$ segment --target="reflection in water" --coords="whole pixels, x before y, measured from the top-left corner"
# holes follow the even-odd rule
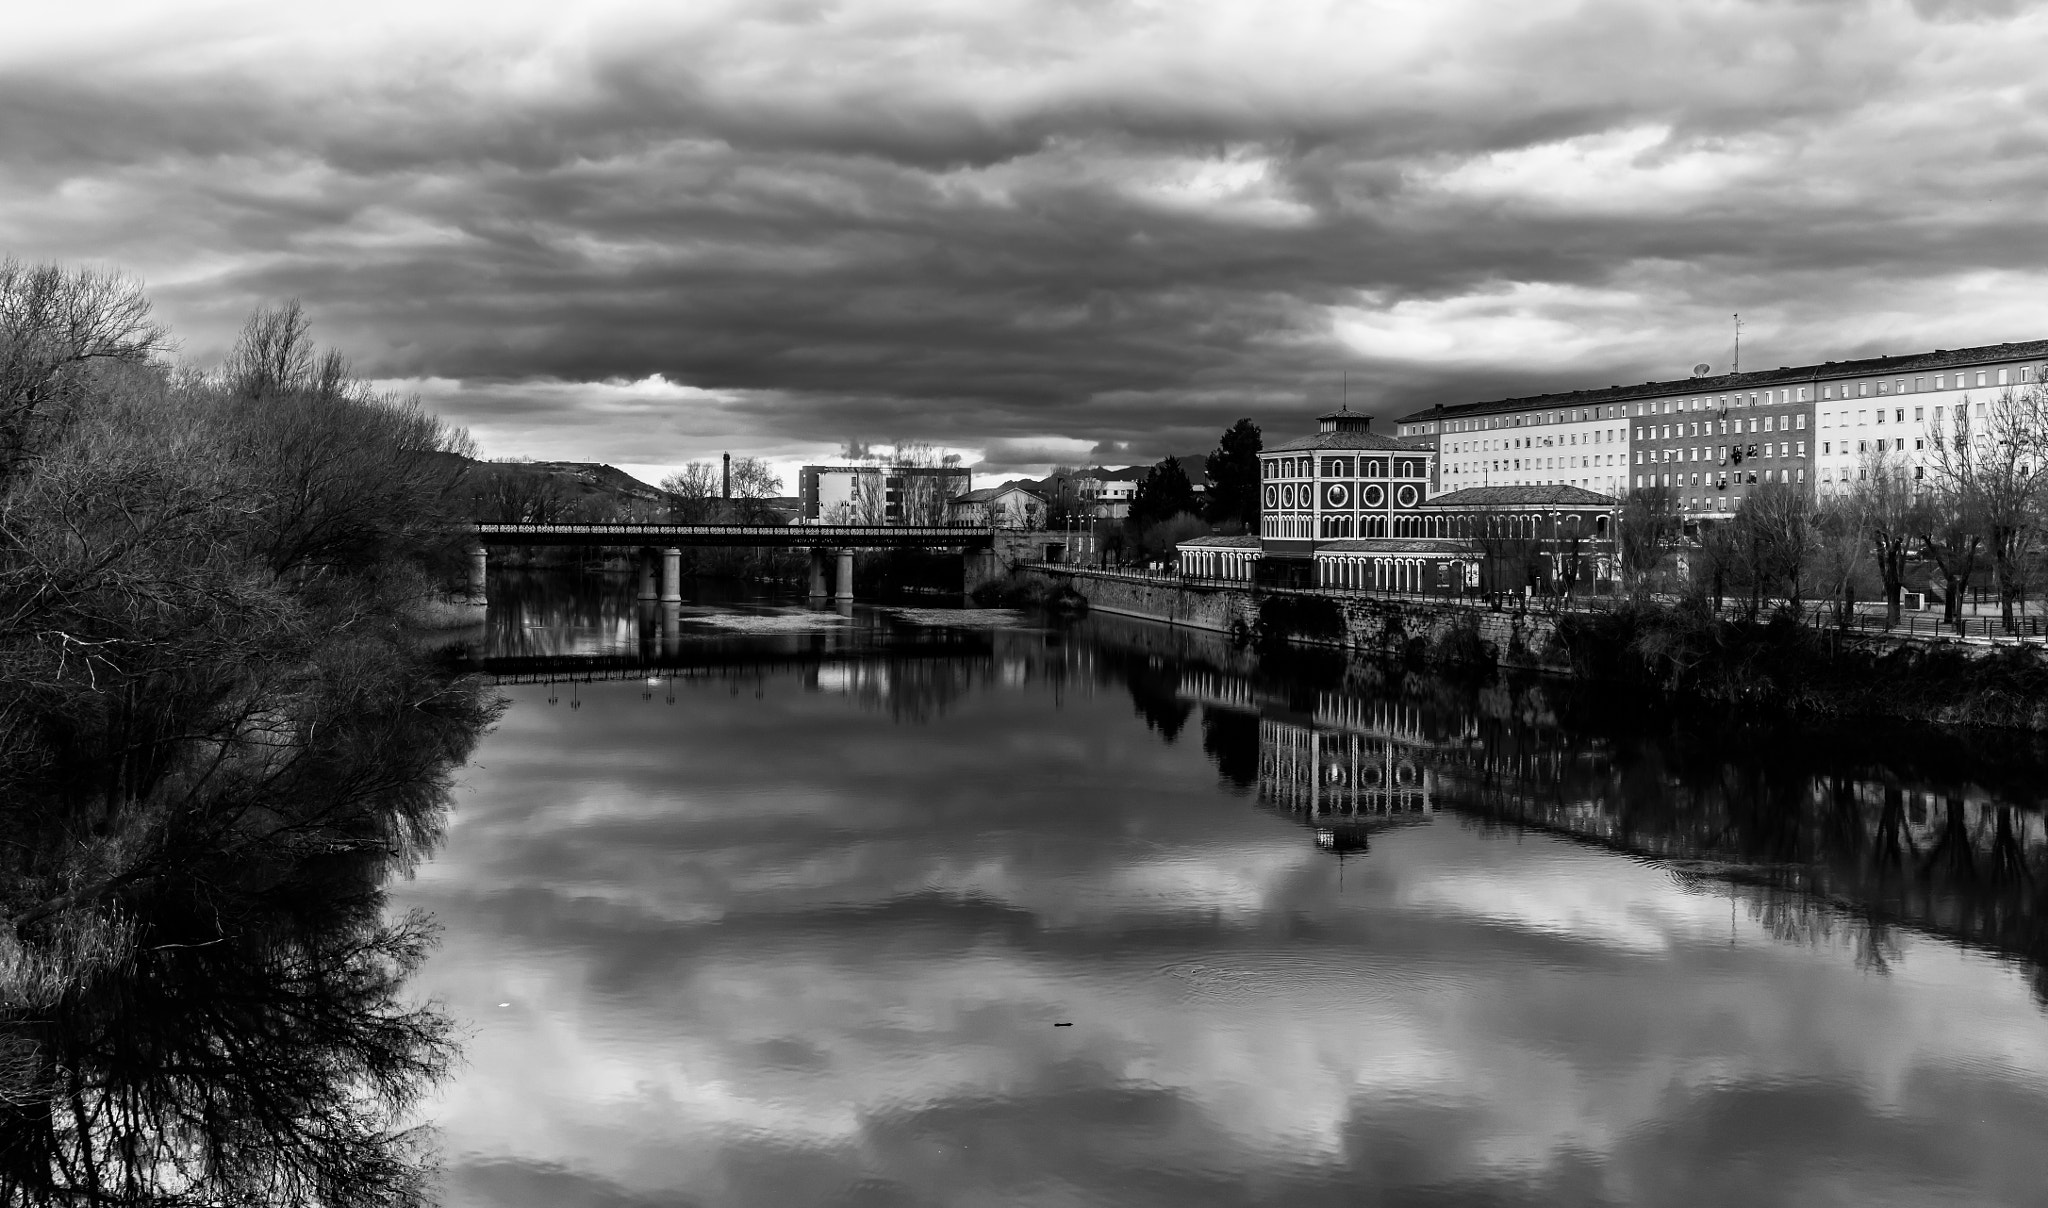
[[[17,801],[8,810],[12,901],[27,904],[1,948],[6,995],[0,1018],[0,1199],[9,1204],[404,1204],[431,1190],[422,1133],[401,1123],[410,1106],[442,1075],[454,1053],[447,1019],[407,1001],[406,981],[427,951],[432,929],[420,914],[386,915],[385,882],[421,857],[439,835],[451,780],[494,711],[475,684],[453,683],[426,665],[393,665],[365,657],[341,678],[309,677],[292,714],[250,718],[242,737],[165,772],[159,791],[109,810],[83,835],[72,810]]]
[[[1344,1204],[1360,1202],[1698,1204],[2033,1203],[2048,1171],[2048,1025],[2031,986],[2042,955],[2040,751],[2032,741],[1841,727],[1794,731],[1701,714],[1656,712],[1551,682],[1462,684],[1308,655],[1264,660],[1204,636],[1101,617],[1063,628],[1008,614],[823,613],[756,602],[693,626],[647,656],[632,625],[571,684],[572,667],[495,660],[516,702],[478,755],[448,843],[406,892],[449,929],[419,979],[478,1027],[468,1066],[431,1108],[448,1142],[448,1199],[465,1204]]]

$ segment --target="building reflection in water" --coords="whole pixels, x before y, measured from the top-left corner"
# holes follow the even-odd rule
[[[1260,805],[1312,829],[1325,848],[1359,852],[1378,829],[1453,815],[1468,825],[1508,831],[1536,830],[1666,864],[1682,884],[1744,899],[1751,914],[1788,939],[1832,929],[1853,931],[1870,965],[1882,968],[1898,927],[2027,957],[2039,971],[2048,964],[2048,843],[2042,796],[2048,753],[2028,736],[1926,733],[1867,725],[1760,723],[1737,717],[1680,714],[1606,699],[1582,685],[1543,680],[1467,683],[1302,658],[1276,673],[1220,643],[1181,636],[1178,658],[1149,658],[1142,676],[1170,680],[1184,707],[1200,706],[1205,747],[1224,779],[1254,793]],[[2037,989],[2048,1002],[2048,976],[2036,972]]]

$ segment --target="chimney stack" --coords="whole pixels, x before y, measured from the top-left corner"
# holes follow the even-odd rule
[[[729,452],[723,454],[723,486],[722,497],[727,500],[731,500],[731,457]]]

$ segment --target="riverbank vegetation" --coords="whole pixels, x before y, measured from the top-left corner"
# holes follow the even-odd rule
[[[304,311],[290,303],[256,311],[222,366],[179,366],[141,288],[116,274],[0,263],[0,834],[0,1197],[11,1203],[409,1203],[420,1196],[418,1140],[389,1126],[450,1058],[445,1022],[401,1001],[403,978],[425,949],[424,923],[384,918],[380,885],[434,840],[450,777],[493,713],[477,687],[448,679],[406,640],[403,615],[459,574],[469,442],[408,399],[381,394],[354,376],[341,355],[315,347]]]

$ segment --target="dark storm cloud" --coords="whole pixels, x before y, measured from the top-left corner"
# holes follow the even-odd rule
[[[20,255],[110,259],[149,274],[195,355],[216,352],[252,301],[298,295],[367,374],[435,382],[431,402],[544,455],[551,440],[622,460],[675,460],[735,435],[765,450],[909,437],[986,450],[993,466],[1072,459],[1127,442],[1134,460],[1208,447],[1220,425],[1247,413],[1283,430],[1348,387],[1353,404],[1385,413],[1438,402],[1682,374],[1694,360],[1720,361],[1728,311],[1747,313],[1760,355],[1781,362],[2040,335],[2020,301],[2039,287],[2047,164],[2037,7],[1928,3],[1529,6],[1507,18],[1445,4],[1405,13],[1238,16],[1227,5],[1169,15],[1115,3],[938,13],[897,6],[789,6],[692,20],[604,17],[570,45],[519,24],[485,42],[323,45],[313,32],[271,34],[276,56],[214,48],[197,69],[11,60],[0,78],[0,245]],[[685,392],[619,392],[655,378]]]

